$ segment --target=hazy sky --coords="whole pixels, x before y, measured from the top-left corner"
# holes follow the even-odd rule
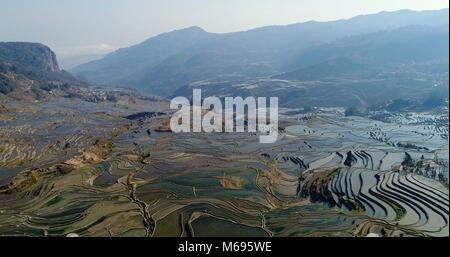
[[[108,52],[116,48],[135,44],[159,33],[196,25],[201,27],[210,32],[227,32],[245,30],[266,25],[298,23],[310,20],[325,21],[351,17],[361,14],[365,14],[403,9],[428,10],[448,8],[449,0],[290,0],[0,0],[0,41],[24,41],[41,42],[51,47],[56,51],[60,58]]]

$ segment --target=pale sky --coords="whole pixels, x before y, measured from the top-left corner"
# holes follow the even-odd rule
[[[49,46],[54,49],[60,58],[85,55],[106,53],[120,47],[129,46],[161,33],[191,26],[199,26],[210,32],[227,32],[240,31],[262,26],[290,24],[312,20],[321,21],[326,21],[353,17],[357,15],[404,9],[419,10],[432,10],[448,8],[449,0],[286,0],[0,0],[0,41],[23,41],[40,42]]]

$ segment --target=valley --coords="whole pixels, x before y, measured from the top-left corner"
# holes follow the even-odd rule
[[[285,109],[282,114],[279,140],[273,144],[260,144],[254,133],[187,133],[175,134],[161,129],[170,112],[165,101],[143,101],[138,104],[105,102],[95,103],[71,99],[61,99],[52,101],[31,104],[26,107],[14,101],[5,103],[8,111],[2,113],[0,151],[0,234],[30,236],[63,236],[73,233],[82,236],[269,236],[365,236],[371,232],[384,236],[448,236],[448,127],[442,129],[439,124],[407,124],[387,123],[360,117],[345,117],[342,108],[322,108],[309,113],[297,114],[291,109]],[[422,148],[403,147],[401,142],[417,145]],[[150,109],[158,115],[141,115]]]
[[[347,19],[268,26],[230,33],[212,33],[195,26],[155,35],[137,44],[120,48],[109,44],[100,31],[88,33],[89,41],[81,36],[92,26],[73,31],[58,50],[71,57],[107,49],[116,50],[66,71],[60,68],[56,54],[45,44],[25,42],[0,42],[0,237],[386,237],[449,237],[449,32],[448,9],[425,11],[397,10],[357,16]],[[129,29],[120,32],[115,25],[108,30],[114,37],[147,32]],[[183,133],[178,133],[171,122],[176,113],[182,115]],[[226,106],[227,97],[242,97],[233,104]],[[223,110],[231,115],[202,117]],[[222,125],[208,133],[204,125]],[[148,29],[159,24],[139,24],[139,28]],[[238,131],[237,127],[251,129],[256,132]]]

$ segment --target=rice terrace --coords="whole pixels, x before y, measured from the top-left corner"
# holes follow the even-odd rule
[[[286,16],[257,15],[243,4],[231,12],[224,0],[209,4],[210,10],[196,9],[175,19],[172,15],[184,12],[188,1],[164,7],[159,1],[135,1],[133,8],[113,0],[106,8],[95,0],[86,8],[77,3],[67,17],[46,15],[48,10],[66,10],[61,5],[42,0],[40,6],[33,2],[28,18],[17,19],[18,5],[6,0],[4,19],[24,26],[0,25],[0,237],[382,237],[449,237],[449,140],[448,5],[423,8],[412,3],[401,10],[383,2],[383,8],[365,3],[355,10],[347,3],[340,9],[317,12],[305,3],[264,0]],[[89,18],[90,10],[105,10],[95,25]],[[49,28],[36,34],[35,22]],[[47,17],[51,24],[35,17]],[[77,25],[69,20],[77,16]]]

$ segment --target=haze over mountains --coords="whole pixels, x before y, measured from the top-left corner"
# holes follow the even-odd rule
[[[101,59],[77,67],[70,72],[95,84],[110,86],[124,86],[138,89],[147,94],[171,97],[180,95],[191,96],[192,88],[202,88],[205,96],[279,96],[281,105],[286,107],[329,106],[367,106],[380,105],[392,100],[404,98],[425,101],[432,97],[448,98],[449,40],[448,9],[436,11],[408,11],[386,12],[330,22],[311,22],[282,26],[270,26],[243,32],[220,34],[209,33],[198,27],[193,27],[162,34],[131,47],[117,50]],[[88,83],[74,77],[59,68],[55,54],[47,47],[39,43],[0,43],[0,91],[5,94],[32,92],[32,99],[70,84],[87,86]]]
[[[408,11],[384,12],[372,15],[358,16],[352,19],[327,22],[309,22],[284,26],[269,26],[242,32],[219,34],[209,33],[196,26],[163,34],[149,39],[137,45],[117,50],[101,59],[74,68],[72,72],[93,82],[101,84],[128,86],[140,89],[149,94],[170,96],[192,83],[207,80],[209,85],[213,81],[242,81],[255,78],[268,77],[285,80],[314,81],[335,78],[366,78],[399,71],[417,73],[431,72],[440,76],[448,70],[448,9],[434,11]],[[219,89],[223,94],[233,94],[235,90],[229,87]]]

